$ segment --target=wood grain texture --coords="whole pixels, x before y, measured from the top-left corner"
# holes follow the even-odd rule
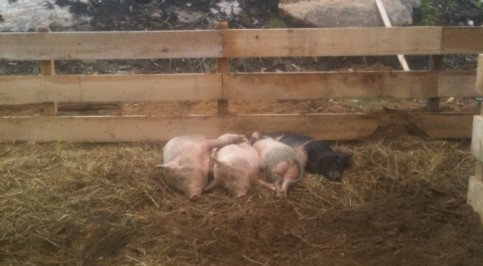
[[[405,54],[409,55],[428,54],[440,54],[441,40],[441,27],[404,27],[382,28],[328,28],[306,29],[274,29],[240,30],[227,30],[223,32],[224,46],[224,57],[277,57],[300,56],[350,56],[373,55],[388,55]]]
[[[479,54],[478,57],[478,61],[476,77],[476,86],[475,91],[477,95],[483,96],[483,54]]]
[[[392,72],[336,72],[314,73],[290,73],[236,74],[224,75],[224,96],[231,99],[237,98],[245,100],[280,99],[305,99],[328,98],[351,97],[355,98],[366,97],[420,98],[432,97],[469,96],[475,95],[473,87],[475,76],[474,71],[453,71],[448,72],[422,71],[413,71],[407,72],[396,71]]]
[[[483,27],[404,27],[378,28],[328,28],[306,29],[257,29],[175,31],[87,32],[54,32],[0,33],[0,59],[13,60],[60,60],[143,59],[166,58],[243,57],[323,56],[395,55],[399,54],[414,55],[426,54],[479,53],[483,52]]]
[[[483,181],[474,176],[473,176],[469,178],[468,189],[467,198],[467,202],[471,207],[472,205],[473,210],[479,214],[481,223],[483,224]]]
[[[76,117],[6,117],[0,118],[0,141],[55,141],[88,142],[152,141],[165,141],[177,135],[192,133],[203,134],[211,137],[215,137],[226,132],[234,132],[249,134],[256,130],[264,132],[273,131],[289,131],[309,134],[319,139],[334,140],[342,140],[359,139],[372,135],[380,126],[399,125],[405,127],[415,127],[426,133],[429,137],[441,139],[458,139],[471,137],[472,114],[463,113],[415,114],[349,114],[271,114],[249,115],[158,117],[135,116],[119,117],[112,116]]]
[[[474,116],[473,121],[472,139],[471,150],[473,155],[478,161],[483,163],[483,116],[477,115],[479,116]]]
[[[438,97],[471,97],[478,96],[474,88],[476,80],[476,74],[474,70],[463,71],[443,71],[439,72],[438,77]]]
[[[46,76],[0,76],[0,101],[1,105],[52,102],[115,102],[148,101],[205,100],[259,100],[341,98],[347,97],[352,98],[375,97],[406,98],[447,97],[456,96],[469,97],[474,96],[475,71],[445,71],[439,72],[413,71],[407,72],[395,71],[393,72],[335,72],[313,73],[261,73],[227,74],[161,74],[139,75],[68,75]]]
[[[165,141],[175,136],[190,133],[211,136],[216,136],[220,133],[222,123],[221,118],[206,116],[162,117],[130,116],[131,117],[101,116],[81,117],[83,116],[69,117],[32,117],[0,118],[0,137],[2,141],[24,140],[35,141],[58,141],[81,142],[118,142],[141,141]]]
[[[83,32],[19,33],[0,33],[0,59],[13,60],[70,60],[74,59],[85,60],[120,59],[144,59],[167,58],[189,58],[222,57],[222,47],[221,32],[214,30],[199,30],[197,31],[159,31],[141,32],[137,31],[125,32]]]
[[[136,101],[164,101],[187,100],[212,100],[221,98],[221,74],[150,74],[148,75],[84,75],[76,76],[72,75],[42,76],[0,76],[0,104],[17,104],[51,102],[89,102]]]
[[[475,27],[442,27],[441,52],[444,54],[474,54],[483,53],[483,26],[479,26]]]

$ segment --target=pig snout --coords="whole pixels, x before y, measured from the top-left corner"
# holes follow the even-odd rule
[[[156,165],[157,168],[161,168],[164,172],[162,178],[167,185],[181,192],[187,196],[190,200],[194,200],[199,197],[200,197],[207,182],[203,174],[195,169],[170,162],[172,163],[165,163],[167,164]]]
[[[332,180],[330,181],[338,182],[342,182],[341,175],[342,174],[338,171],[334,170],[329,170],[327,176],[328,174],[328,179]]]

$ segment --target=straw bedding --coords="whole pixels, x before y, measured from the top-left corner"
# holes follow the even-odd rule
[[[345,173],[343,184],[329,182],[315,175],[307,174],[289,193],[288,200],[278,199],[264,188],[255,188],[247,197],[236,200],[222,189],[215,189],[193,203],[160,181],[161,173],[154,165],[162,161],[162,143],[73,144],[69,143],[24,143],[0,144],[0,265],[302,265],[481,265],[483,236],[478,217],[465,202],[468,177],[473,173],[475,167],[468,141],[440,141],[408,136],[379,136],[365,141],[334,144],[336,149],[354,152],[353,166]]]

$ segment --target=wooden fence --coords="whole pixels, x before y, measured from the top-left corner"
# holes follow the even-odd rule
[[[255,130],[267,131],[278,130],[306,133],[322,139],[355,139],[371,135],[379,126],[394,125],[409,125],[417,127],[433,138],[472,138],[472,153],[477,159],[476,175],[469,180],[468,203],[483,217],[483,107],[480,114],[455,112],[379,113],[271,114],[229,114],[228,105],[229,100],[302,100],[326,98],[367,98],[375,97],[428,99],[429,104],[439,103],[439,97],[475,97],[483,95],[483,55],[479,55],[477,71],[441,71],[442,54],[476,54],[483,53],[483,27],[417,27],[241,30],[230,30],[223,26],[216,30],[148,32],[76,32],[0,33],[0,60],[40,60],[42,76],[0,76],[0,105],[16,105],[34,103],[45,103],[47,107],[42,116],[13,116],[0,118],[0,141],[14,141],[18,140],[41,141],[162,141],[187,132],[216,136],[224,132],[250,133]],[[431,55],[435,63],[430,71],[312,72],[294,73],[233,73],[229,71],[229,60],[233,58],[266,57],[372,56],[401,55]],[[54,60],[149,59],[157,58],[218,58],[217,73],[150,74],[146,75],[55,75]],[[57,116],[57,103],[82,102],[180,101],[181,100],[214,100],[218,102],[218,115],[164,116]]]
[[[13,116],[0,118],[0,141],[28,140],[33,141],[49,141],[54,140],[100,142],[123,141],[163,141],[180,134],[197,133],[213,136],[226,132],[250,133],[255,130],[267,131],[278,130],[301,132],[325,139],[358,139],[372,134],[380,126],[396,124],[416,126],[433,138],[471,138],[473,113],[448,113],[440,112],[394,113],[233,114],[226,111],[230,100],[304,100],[326,98],[371,98],[376,97],[433,99],[452,96],[474,97],[482,93],[475,90],[476,70],[443,71],[436,67],[427,71],[302,72],[278,73],[234,73],[229,71],[229,60],[235,58],[268,57],[374,56],[391,55],[430,55],[437,59],[446,54],[477,54],[483,52],[483,27],[396,27],[390,28],[263,29],[243,30],[222,28],[214,30],[133,32],[56,32],[0,33],[0,60],[40,60],[42,67],[42,76],[0,76],[0,105],[15,105],[31,103],[46,103],[51,109],[41,116]],[[217,73],[83,75],[55,75],[54,60],[156,59],[163,58],[218,58]],[[218,115],[166,116],[56,116],[57,103],[86,102],[180,101],[178,100],[218,100]]]

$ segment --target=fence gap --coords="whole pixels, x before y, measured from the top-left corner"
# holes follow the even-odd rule
[[[51,76],[55,75],[55,64],[54,60],[41,60],[40,63],[40,71],[42,76]],[[57,102],[45,102],[43,108],[43,115],[48,116],[53,116],[57,115],[58,110],[58,106]],[[47,27],[42,27],[37,29],[38,32],[48,34],[51,30]]]

